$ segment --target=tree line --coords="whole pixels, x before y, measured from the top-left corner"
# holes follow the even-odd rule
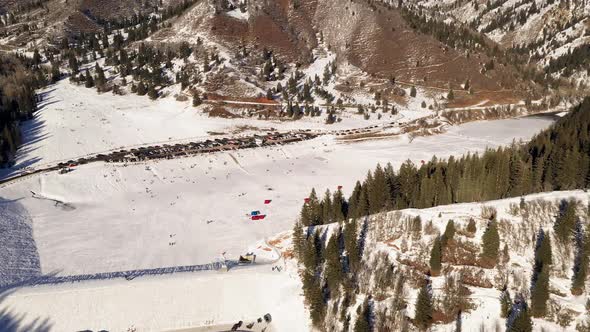
[[[340,189],[332,194],[328,189],[320,200],[314,188],[301,209],[300,218],[293,230],[294,253],[303,265],[302,276],[304,297],[309,305],[312,324],[321,328],[328,324],[330,313],[330,303],[340,312],[339,321],[347,331],[373,331],[377,322],[371,313],[372,307],[370,297],[357,309],[358,318],[353,326],[347,310],[360,282],[359,275],[369,267],[362,260],[367,219],[360,226],[358,221],[367,215],[395,209],[422,208],[454,203],[516,197],[534,192],[583,188],[590,186],[590,97],[548,129],[540,133],[528,144],[488,150],[481,156],[475,154],[456,159],[440,160],[436,158],[418,168],[411,162],[404,163],[396,173],[390,163],[384,168],[378,165],[362,182],[358,181],[350,197],[346,199]],[[552,229],[540,229],[535,236],[534,260],[529,295],[516,294],[512,297],[507,284],[500,298],[501,310],[500,316],[506,319],[506,331],[533,331],[532,317],[543,318],[549,313],[549,282],[552,263],[552,237],[562,247],[574,253],[573,258],[570,291],[574,296],[584,294],[590,261],[590,229],[583,227],[577,212],[582,208],[577,201],[561,201]],[[501,249],[501,239],[494,209],[489,215],[481,240],[481,247],[475,264],[484,268],[493,268],[499,262],[509,262],[509,251],[506,243]],[[430,248],[429,275],[438,277],[443,269],[447,248],[455,241],[456,227],[450,219],[443,234],[436,236]],[[428,329],[433,323],[434,299],[429,276],[422,283],[416,302],[416,310],[412,323],[420,329]],[[335,222],[341,223],[330,234],[316,226]],[[462,299],[448,315],[457,314],[459,325],[461,309],[467,305]],[[476,232],[476,226],[472,219],[464,230],[473,236]],[[421,232],[422,224],[418,216],[412,223]],[[456,290],[461,298],[461,288],[460,284]]]
[[[21,143],[20,122],[31,119],[36,108],[37,100],[35,89],[42,87],[47,81],[47,70],[35,64],[33,60],[24,57],[19,55],[0,55],[0,165],[5,165],[11,161],[18,147]]]
[[[314,188],[301,211],[301,221],[305,226],[325,224],[350,218],[357,218],[384,211],[409,208],[427,208],[439,205],[477,201],[484,201],[524,195],[536,192],[585,188],[590,187],[590,97],[586,99],[568,114],[524,145],[514,143],[510,146],[487,150],[481,154],[468,154],[459,158],[451,156],[446,160],[434,158],[418,167],[409,160],[403,163],[397,173],[389,163],[385,168],[379,165],[361,181],[357,181],[351,195],[347,200],[342,198],[342,193],[338,192],[332,195],[328,190],[320,201]]]

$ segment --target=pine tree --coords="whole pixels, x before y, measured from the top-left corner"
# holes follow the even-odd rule
[[[336,192],[335,190],[332,201],[332,207],[333,211],[332,214],[335,222],[342,222],[345,218],[346,210],[346,201],[345,201],[341,190],[339,188]]]
[[[150,84],[149,88],[148,89],[148,93],[147,93],[150,99],[153,100],[157,99],[159,95],[153,84]]]
[[[294,252],[297,258],[301,261],[302,257],[303,250],[305,238],[304,237],[303,227],[301,223],[302,222],[296,222],[293,229],[292,236],[292,240],[293,244]]]
[[[549,266],[543,266],[541,270],[536,277],[536,281],[533,286],[531,294],[531,312],[534,317],[540,318],[545,316],[547,312],[547,302],[549,298]]]
[[[90,88],[94,87],[94,80],[90,74],[88,69],[86,69],[85,78],[85,86],[86,88]]]
[[[351,217],[356,217],[357,213],[356,214],[357,205],[358,205],[362,188],[360,181],[357,181],[354,188],[352,193],[348,201],[349,206],[348,207],[348,216]]]
[[[575,240],[576,246],[576,254],[574,260],[572,283],[571,290],[572,294],[577,296],[583,294],[585,287],[585,282],[587,278],[589,265],[590,265],[590,231],[586,231],[586,237],[579,221],[578,223]]]
[[[380,212],[385,208],[387,203],[389,190],[387,185],[385,173],[381,166],[378,164],[372,177],[372,180],[367,190],[369,206],[369,212],[372,214]]]
[[[330,239],[327,244],[325,253],[326,259],[326,267],[325,271],[326,279],[329,288],[331,292],[337,294],[343,277],[342,269],[342,265],[340,257],[339,234],[334,234]]]
[[[417,93],[415,86],[412,86],[410,90],[410,96],[412,97],[416,97]]]
[[[357,223],[355,218],[353,220],[347,223],[344,230],[344,239],[345,249],[348,256],[349,266],[350,271],[354,273],[358,268],[360,264],[360,251],[358,243],[358,236]]]
[[[137,93],[139,96],[143,96],[146,95],[147,91],[147,89],[143,82],[141,81],[140,81],[137,86]]]
[[[61,77],[61,73],[59,68],[59,64],[56,62],[52,62],[51,65],[51,82],[53,83],[57,82],[60,78]]]
[[[303,279],[304,291],[305,296],[309,304],[310,316],[312,320],[313,326],[320,327],[324,320],[325,315],[326,311],[326,304],[322,293],[322,289],[320,280],[316,277],[311,275],[305,275]]]
[[[368,185],[363,185],[361,188],[360,194],[357,205],[356,204],[355,211],[355,215],[352,217],[358,217],[356,218],[364,217],[368,215],[369,215],[370,208],[368,198]]]
[[[450,100],[454,100],[454,92],[452,89],[448,92],[447,97],[447,99]]]
[[[306,271],[306,273],[310,274],[315,275],[318,269],[321,264],[322,258],[322,249],[321,240],[319,236],[319,232],[316,231],[313,235],[308,237],[304,242],[303,251],[303,261]]]
[[[105,77],[103,69],[96,63],[95,66],[96,78],[95,83],[97,87],[100,91],[102,91],[106,83],[106,77]]]
[[[535,268],[538,273],[545,266],[549,267],[553,263],[552,258],[552,250],[551,245],[550,236],[541,229],[537,236],[537,245],[535,253]]]
[[[419,239],[421,235],[422,229],[422,220],[420,216],[418,214],[416,217],[412,218],[411,223],[411,231],[414,238],[415,239]]]
[[[475,221],[473,218],[470,218],[470,219],[467,226],[467,232],[471,233],[472,234],[476,233],[477,229]]]
[[[496,220],[489,222],[488,226],[482,237],[482,251],[481,256],[484,261],[484,265],[489,266],[493,266],[496,264],[498,256],[500,241]]]
[[[565,243],[569,243],[571,238],[574,233],[576,222],[576,216],[577,202],[573,200],[569,201],[562,201],[560,208],[560,213],[555,222],[555,234],[559,240]]]
[[[530,311],[526,302],[522,297],[523,296],[518,296],[510,312],[510,314],[507,320],[507,325],[506,332],[532,332],[533,328],[533,323],[531,318]]]
[[[441,243],[442,247],[447,246],[448,242],[453,240],[456,231],[455,227],[454,222],[453,220],[449,220],[446,226],[445,231],[441,237]]]
[[[68,55],[68,64],[72,74],[78,74],[79,70],[79,66],[78,61],[76,57],[74,52],[69,52]]]
[[[442,268],[442,246],[441,239],[440,237],[436,237],[431,250],[430,265],[430,271],[433,276],[439,276]]]
[[[416,300],[415,309],[414,323],[420,330],[427,330],[433,322],[433,313],[432,292],[430,283],[427,279],[422,287],[419,292]]]
[[[300,214],[300,219],[301,223],[305,226],[310,226],[312,225],[312,221],[311,208],[308,201],[307,203],[306,201],[302,207]]]
[[[333,208],[331,198],[331,194],[328,188],[325,193],[324,197],[321,203],[322,217],[322,223],[324,224],[328,224],[333,222]]]
[[[41,64],[41,56],[38,49],[36,49],[34,50],[33,59],[32,58],[34,66],[39,66],[37,65]]]
[[[193,102],[192,100],[193,107],[197,107],[201,105],[202,103],[202,101],[200,97],[198,92],[195,92],[193,96]]]
[[[371,325],[371,308],[368,297],[361,306],[359,306],[360,311],[354,326],[354,332],[372,332]]]
[[[319,200],[318,199],[316,192],[314,188],[312,188],[312,190],[308,198],[308,203],[307,203],[309,211],[309,225],[313,226],[322,224],[322,212]]]
[[[509,317],[510,316],[510,312],[512,308],[512,300],[509,292],[507,288],[505,287],[500,297],[500,301],[501,307],[500,317],[505,318]]]

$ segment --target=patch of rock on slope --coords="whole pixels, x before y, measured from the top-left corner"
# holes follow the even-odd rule
[[[265,48],[273,50],[277,56],[289,62],[305,65],[313,61],[312,50],[316,48],[323,38],[326,45],[337,54],[337,61],[354,65],[375,79],[386,80],[393,76],[399,80],[444,89],[452,88],[457,89],[468,79],[476,90],[493,90],[512,89],[517,82],[511,69],[500,66],[495,70],[482,75],[481,68],[489,59],[483,54],[474,53],[469,56],[464,52],[450,48],[430,36],[418,32],[407,23],[397,9],[378,4],[370,4],[364,1],[318,0],[252,0],[247,5],[248,19],[240,19],[227,14],[218,0],[200,1],[174,22],[173,26],[158,33],[163,41],[195,41],[198,36],[217,43],[230,50],[236,50],[242,45],[261,50]]]

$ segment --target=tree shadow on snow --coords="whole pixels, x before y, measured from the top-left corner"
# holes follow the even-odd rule
[[[41,277],[41,272],[40,261],[35,240],[33,236],[32,220],[28,212],[18,200],[5,200],[0,197],[0,263],[0,288],[34,278]]]
[[[3,305],[6,300],[16,289],[14,288],[5,288],[0,290],[0,331],[5,332],[49,332],[52,328],[52,324],[48,318],[43,318],[37,317],[32,319],[25,313],[18,313]],[[26,319],[28,322],[24,323]]]

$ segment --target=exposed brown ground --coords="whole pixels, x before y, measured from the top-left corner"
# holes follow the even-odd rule
[[[240,116],[231,112],[227,110],[223,107],[217,106],[215,106],[209,110],[208,113],[210,117],[232,118],[240,118]]]
[[[518,103],[525,97],[516,91],[512,90],[501,90],[499,91],[475,91],[473,95],[468,94],[466,91],[454,91],[455,99],[451,101],[446,106],[450,108],[468,107],[477,105],[481,107],[486,106],[501,105]]]

